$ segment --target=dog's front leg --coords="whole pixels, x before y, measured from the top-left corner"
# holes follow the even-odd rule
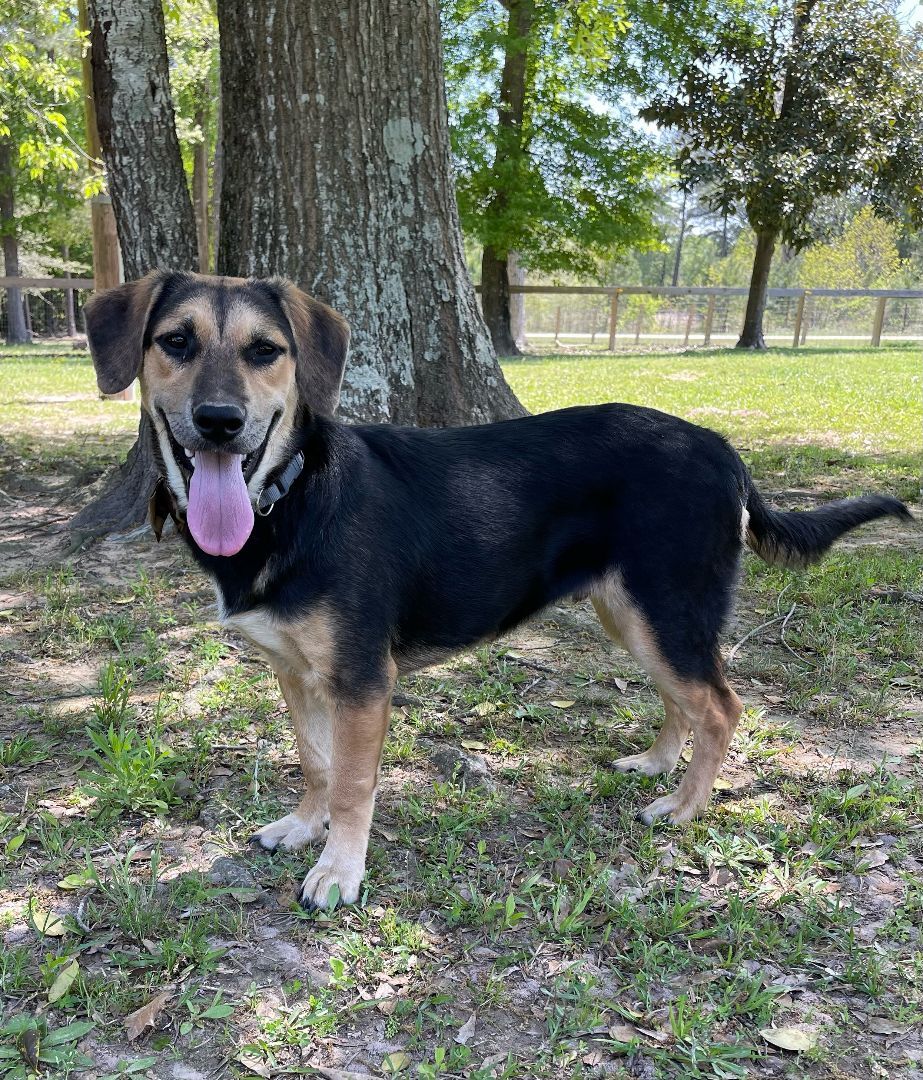
[[[296,674],[280,667],[275,671],[293,723],[305,787],[304,794],[297,808],[291,813],[263,827],[254,835],[253,840],[268,850],[296,850],[325,838],[328,815],[328,776],[331,764],[332,708],[328,697],[316,676],[312,674]]]
[[[301,903],[308,908],[329,906],[333,886],[337,886],[339,902],[349,904],[357,902],[363,877],[381,753],[389,722],[391,694],[396,673],[392,667],[384,688],[375,693],[364,695],[360,702],[336,702],[333,718],[332,758],[329,788],[330,827],[326,844],[316,864],[305,878],[301,891]]]

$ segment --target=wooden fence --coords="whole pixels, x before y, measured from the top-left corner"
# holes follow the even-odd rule
[[[721,297],[746,297],[749,291],[746,287],[642,286],[549,286],[511,285],[511,294],[562,296],[597,296],[609,298],[608,328],[608,347],[611,352],[616,348],[621,298],[633,296],[708,298],[702,329],[703,344],[711,345],[717,300]],[[875,299],[869,335],[870,345],[880,347],[888,300],[923,300],[923,289],[895,289],[773,288],[768,290],[768,299],[786,298],[796,301],[791,345],[796,347],[805,343],[807,333],[806,306],[810,298],[837,298],[843,300]],[[684,344],[689,343],[694,310],[690,307],[687,320]],[[557,311],[555,337],[560,333],[560,306]]]

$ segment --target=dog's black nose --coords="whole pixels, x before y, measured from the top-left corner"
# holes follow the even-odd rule
[[[202,436],[217,444],[229,441],[241,432],[245,421],[245,411],[236,405],[202,404],[193,409],[193,421],[196,428]]]

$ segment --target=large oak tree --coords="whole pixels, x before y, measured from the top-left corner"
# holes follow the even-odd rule
[[[353,329],[350,359],[340,408],[345,417],[436,425],[500,419],[522,411],[498,367],[464,262],[451,169],[437,0],[408,3],[368,0],[345,4],[332,0],[219,0],[224,166],[217,270],[230,274],[283,274],[345,314]]]

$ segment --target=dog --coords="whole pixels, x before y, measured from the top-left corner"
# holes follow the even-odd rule
[[[156,531],[170,514],[215,586],[222,621],[249,639],[269,659],[293,721],[306,792],[295,810],[260,829],[254,838],[263,848],[293,850],[324,841],[322,852],[301,886],[300,901],[309,908],[359,900],[379,769],[396,678],[499,636],[563,597],[589,597],[607,634],[639,661],[663,697],[665,723],[649,750],[615,761],[615,769],[652,776],[673,770],[691,731],[694,752],[679,787],[642,810],[641,819],[685,822],[705,808],[741,714],[742,703],[725,678],[719,644],[745,545],[772,565],[802,566],[819,559],[844,532],[881,516],[911,517],[903,502],[880,494],[833,502],[809,512],[779,512],[764,503],[740,457],[720,435],[673,416],[626,404],[577,407],[480,426],[440,430],[345,424],[334,419],[349,343],[349,327],[340,315],[283,279],[253,280],[160,272],[95,296],[85,309],[88,338],[100,389],[115,394],[140,377],[142,407],[150,418],[161,480],[151,504]]]

